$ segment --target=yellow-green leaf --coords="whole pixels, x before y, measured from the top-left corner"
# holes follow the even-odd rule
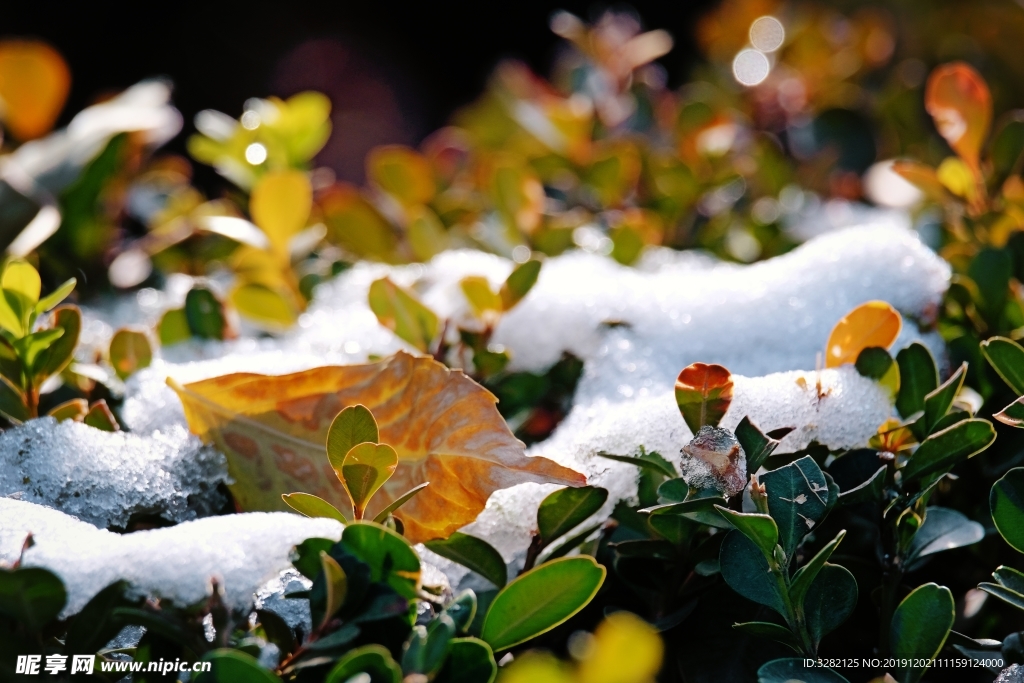
[[[398,463],[398,456],[394,449],[384,444],[362,443],[353,447],[346,456],[339,471],[336,471],[353,504],[356,519],[362,519],[366,507],[370,499],[394,473]]]
[[[77,282],[75,278],[71,278],[58,286],[53,292],[39,300],[35,307],[36,314],[41,314],[53,308],[62,302],[74,289]]]
[[[321,565],[326,582],[327,602],[321,626],[325,625],[343,606],[347,597],[348,587],[347,577],[341,566],[326,552],[321,549],[320,554]]]
[[[889,304],[883,301],[870,301],[857,307],[844,316],[835,326],[830,334],[826,347],[826,367],[837,367],[846,363],[855,363],[862,350],[870,347],[889,348],[898,336],[902,323],[900,314]]]
[[[312,187],[306,174],[295,170],[272,171],[264,175],[254,187],[250,199],[250,213],[254,221],[267,235],[276,254],[286,257],[289,253],[288,247],[290,239],[306,225],[312,205]]]
[[[408,209],[409,221],[406,230],[409,243],[415,257],[421,261],[427,261],[437,254],[448,248],[450,240],[444,226],[438,217],[430,208],[423,206],[416,206]]]
[[[936,171],[936,176],[942,186],[952,194],[967,200],[973,200],[977,193],[976,182],[972,173],[966,163],[957,157],[950,156],[945,158],[940,164]]]
[[[494,312],[501,311],[503,306],[501,297],[492,289],[486,277],[480,276],[467,276],[460,281],[460,286],[474,314],[481,319],[487,311]]]
[[[104,431],[113,432],[120,431],[120,427],[115,417],[104,399],[95,402],[83,418],[83,422],[90,426]]]
[[[121,328],[112,336],[108,352],[109,360],[117,375],[123,380],[139,370],[147,367],[151,364],[153,355],[148,335],[144,330],[137,328]]]
[[[289,301],[290,297],[283,292],[259,283],[242,283],[231,290],[230,301],[239,314],[263,327],[273,331],[282,331],[292,326],[298,318],[298,312],[295,306]]]
[[[503,284],[499,292],[504,310],[509,310],[522,300],[532,288],[538,279],[541,268],[541,261],[531,260],[517,266]]]
[[[291,508],[297,512],[311,518],[320,517],[334,519],[344,524],[349,522],[343,513],[330,503],[317,496],[300,492],[288,494],[282,494],[282,500]]]
[[[369,289],[369,305],[381,324],[391,330],[400,338],[422,352],[429,352],[438,333],[439,321],[437,315],[423,304],[410,292],[396,285],[386,277],[373,282]]]
[[[372,182],[404,205],[410,206],[427,203],[434,197],[435,185],[431,168],[427,159],[417,152],[409,148],[401,146],[384,146],[373,149],[367,157],[367,176]]]
[[[333,420],[328,431],[326,448],[328,458],[332,466],[336,471],[340,471],[349,452],[356,446],[363,443],[375,444],[379,442],[379,432],[377,424],[371,412],[364,405],[354,405],[344,409]]]
[[[60,422],[67,420],[79,421],[83,419],[89,409],[88,403],[85,399],[79,398],[75,398],[60,404],[51,409],[47,414]]]

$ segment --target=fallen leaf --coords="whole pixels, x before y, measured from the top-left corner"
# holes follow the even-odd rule
[[[181,399],[192,431],[227,454],[234,498],[242,510],[286,510],[281,494],[302,491],[342,505],[349,501],[326,455],[327,430],[335,417],[343,408],[360,404],[369,409],[378,422],[380,441],[395,448],[399,462],[395,473],[372,500],[366,515],[370,518],[412,488],[428,480],[431,484],[394,514],[404,523],[406,536],[413,543],[446,536],[475,519],[493,491],[526,482],[584,485],[586,477],[542,457],[526,457],[523,444],[515,439],[495,407],[496,397],[459,371],[450,370],[434,360],[401,352],[378,363],[323,367],[283,376],[237,373],[183,385],[167,379]]]
[[[976,171],[979,167],[979,155],[988,133],[992,116],[991,94],[983,78],[970,66],[963,62],[954,62],[937,67],[929,76],[925,94],[925,107],[932,117],[939,132],[958,155]]]
[[[900,314],[888,303],[881,301],[872,301],[860,305],[844,316],[835,326],[831,332],[826,347],[826,368],[837,367],[846,363],[854,363],[861,352],[868,347],[879,347],[887,350],[899,335],[902,323]]]
[[[678,376],[675,385],[675,395],[678,407],[692,433],[696,434],[701,427],[708,425],[716,428],[728,409],[732,399],[733,383],[730,372],[722,365],[699,363],[693,363],[682,370]]]

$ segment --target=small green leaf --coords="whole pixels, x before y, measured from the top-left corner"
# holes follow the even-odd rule
[[[858,592],[857,582],[851,572],[842,566],[825,563],[812,581],[804,599],[803,607],[809,634],[816,647],[824,636],[833,631],[851,615],[857,604]]]
[[[831,669],[825,668],[804,668],[804,659],[791,658],[774,660],[763,665],[758,671],[757,683],[850,683],[847,679]]]
[[[58,286],[53,292],[39,300],[35,307],[35,314],[40,315],[59,305],[74,289],[76,285],[76,278],[71,278]]]
[[[938,375],[934,360],[927,348],[918,342],[915,342],[898,352],[896,359],[900,373],[900,388],[896,402],[896,406],[899,413],[903,418],[907,418],[916,413],[925,410],[925,396],[935,390],[938,385]]]
[[[64,330],[59,327],[37,331],[14,340],[13,344],[26,368],[35,368],[38,357],[64,334]]]
[[[202,287],[194,287],[186,295],[184,310],[185,315],[191,335],[203,339],[224,340],[227,329],[227,321],[222,304],[212,291]]]
[[[736,529],[726,535],[721,547],[719,562],[722,577],[733,590],[749,600],[771,608],[781,615],[786,616],[786,609],[779,585],[773,575],[767,558],[754,542]]]
[[[330,426],[327,438],[327,454],[332,466],[336,470],[340,470],[347,455],[352,448],[362,443],[378,444],[379,440],[378,426],[371,412],[364,405],[358,404],[344,409],[335,417]]]
[[[0,614],[7,616],[20,623],[31,632],[39,632],[50,622],[56,618],[66,603],[66,591],[61,579],[47,569],[33,567],[23,567],[15,570],[0,569]]]
[[[423,482],[396,499],[375,516],[373,521],[380,524],[384,524],[389,516],[429,485],[429,482]]]
[[[749,539],[754,542],[767,558],[773,558],[775,550],[779,540],[779,530],[774,520],[769,515],[752,513],[739,513],[720,505],[716,505],[719,514]]]
[[[196,683],[280,683],[281,679],[273,673],[259,664],[255,658],[248,654],[239,650],[225,648],[210,651],[201,660],[211,662],[211,670],[197,673],[194,679]]]
[[[730,372],[722,365],[694,363],[680,371],[675,383],[675,397],[679,410],[691,432],[695,434],[705,425],[717,427],[732,402],[733,384]]]
[[[147,367],[151,364],[153,356],[152,349],[148,336],[142,329],[123,328],[115,332],[110,342],[108,354],[109,360],[119,378],[124,380],[139,370]]]
[[[1003,586],[1011,590],[1024,594],[1024,573],[1021,572],[1011,567],[1005,566],[999,566],[993,573],[993,575],[999,585]]]
[[[497,666],[490,646],[479,638],[453,638],[449,646],[447,658],[441,670],[433,680],[437,683],[493,683],[497,673]]]
[[[53,310],[53,329],[59,328],[64,330],[63,334],[40,352],[33,365],[34,383],[40,385],[49,377],[59,373],[72,361],[82,328],[82,318],[80,310],[74,305],[63,305]]]
[[[500,296],[491,289],[488,279],[483,276],[470,276],[462,279],[459,284],[473,312],[478,318],[482,317],[489,311],[501,311],[503,306]]]
[[[312,538],[304,541],[295,547],[295,556],[291,564],[307,579],[314,580],[320,572],[320,551],[329,551],[336,543],[328,539]]]
[[[769,512],[779,527],[780,544],[788,557],[792,557],[803,538],[821,522],[828,512],[830,499],[828,480],[811,456],[805,456],[792,463],[761,475],[760,480],[767,492]]]
[[[746,415],[735,428],[735,435],[746,455],[747,463],[747,472],[752,474],[758,471],[765,461],[775,450],[781,442],[764,435],[750,420]]]
[[[460,532],[455,532],[446,539],[431,540],[423,543],[429,550],[450,560],[466,567],[479,574],[499,588],[505,586],[507,579],[507,570],[505,562],[497,550],[485,541],[474,536]]]
[[[773,640],[786,646],[798,653],[802,653],[802,648],[798,640],[788,628],[771,622],[748,622],[732,624],[734,629],[744,634]]]
[[[191,336],[191,331],[189,327],[188,320],[183,307],[178,309],[169,309],[163,314],[157,327],[160,344],[163,346],[170,346],[188,340]]]
[[[79,398],[67,401],[56,406],[48,411],[48,415],[55,418],[59,422],[70,420],[79,421],[85,416],[89,409],[88,402],[84,399]]]
[[[873,501],[881,500],[885,489],[887,469],[887,465],[882,465],[879,469],[874,472],[868,480],[858,486],[841,493],[840,500],[844,505],[850,505]]]
[[[1024,610],[1024,594],[998,584],[988,583],[980,583],[978,587],[982,590],[1007,603],[1021,610]]]
[[[955,602],[949,589],[933,583],[927,583],[915,589],[900,603],[893,616],[890,627],[890,650],[893,657],[918,661],[934,659],[940,651],[951,629],[955,618]],[[928,667],[896,668],[896,678],[902,683],[917,683]]]
[[[925,406],[923,418],[924,422],[924,429],[918,438],[922,438],[931,432],[938,423],[948,412],[956,396],[963,385],[966,375],[967,365],[965,361],[949,379],[925,397]]]
[[[986,449],[995,440],[996,435],[991,423],[982,419],[968,419],[960,422],[946,429],[931,435],[917,448],[902,471],[902,482],[907,483],[930,474],[944,471]]]
[[[328,502],[312,494],[298,492],[289,494],[282,494],[282,500],[295,511],[310,518],[325,518],[334,519],[346,525],[348,521],[342,512]]]
[[[548,495],[540,504],[537,515],[539,534],[542,542],[546,545],[572,530],[600,509],[608,499],[608,490],[599,487],[584,486],[576,488],[563,488]]]
[[[586,527],[583,530],[553,547],[551,546],[543,553],[538,558],[538,565],[565,556],[569,552],[582,544],[599,529],[603,526],[602,522],[594,525]],[[661,532],[656,524],[652,524],[659,533]]]
[[[1016,394],[1020,395],[1024,394],[1024,347],[1011,339],[996,336],[982,342],[981,347],[982,352],[986,358],[999,375]]]
[[[735,528],[722,517],[714,507],[718,505],[726,506],[727,502],[717,490],[706,490],[698,492],[679,503],[666,503],[639,510],[640,514],[661,515],[678,515],[716,528],[729,529]]]
[[[28,420],[31,416],[23,395],[21,391],[10,382],[6,377],[0,376],[0,413],[10,421],[19,424]]]
[[[1005,307],[1009,290],[1009,285],[1013,270],[1013,259],[1009,251],[1003,248],[985,247],[980,250],[972,260],[968,268],[968,275],[977,285],[980,296],[974,303],[986,319],[998,320]]]
[[[365,673],[369,675],[371,683],[400,683],[402,679],[402,673],[401,669],[391,656],[387,649],[380,645],[373,644],[360,647],[352,650],[342,656],[324,679],[324,683],[346,683],[358,674]]]
[[[803,604],[804,599],[815,578],[845,536],[846,530],[841,530],[834,539],[827,544],[808,562],[795,572],[790,583],[789,593],[792,604],[799,609]]]
[[[898,396],[900,381],[899,367],[887,350],[880,347],[868,347],[861,351],[856,360],[855,366],[859,374],[874,380],[883,386],[893,398]]]
[[[935,553],[971,545],[982,540],[985,534],[984,527],[956,510],[939,507],[930,507],[926,509],[925,521],[914,536],[905,557],[906,572],[913,571],[923,563],[923,558]]]
[[[1017,467],[1010,470],[992,486],[989,499],[992,518],[996,528],[1009,545],[1019,552],[1024,553],[1024,468]]]
[[[362,443],[353,447],[344,458],[340,471],[336,471],[353,504],[356,519],[362,519],[366,507],[372,497],[379,489],[394,473],[398,463],[398,456],[393,448],[384,444]]]
[[[295,323],[299,312],[294,304],[286,294],[286,290],[282,290],[256,282],[239,283],[230,293],[229,298],[231,304],[238,313],[258,326],[271,331],[280,331],[285,330]]]
[[[400,338],[423,353],[429,352],[438,333],[439,323],[437,315],[423,304],[411,293],[396,285],[386,277],[373,282],[369,289],[369,306],[376,316],[381,325],[388,328]]]
[[[338,562],[325,551],[320,552],[321,569],[325,578],[327,598],[323,618],[318,627],[322,627],[328,623],[333,616],[340,610],[345,603],[348,593],[348,583],[346,574]]]
[[[586,606],[593,598],[604,581],[606,570],[591,557],[581,556],[555,560],[537,567],[521,575],[500,591],[491,604],[484,621],[481,637],[495,651],[505,650],[549,631],[567,620]]]
[[[89,410],[82,419],[83,423],[91,427],[108,432],[115,432],[120,431],[120,426],[112,412],[104,399],[100,399],[92,404]]]
[[[508,311],[521,301],[532,288],[538,279],[542,263],[536,260],[530,260],[517,266],[508,277],[500,289],[499,294],[504,311]]]

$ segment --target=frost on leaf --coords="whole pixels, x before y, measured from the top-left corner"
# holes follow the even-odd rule
[[[681,451],[682,455],[681,466],[683,477],[689,486],[700,489],[715,489],[727,496],[732,496],[741,492],[746,485],[747,478],[745,453],[733,433],[728,430],[704,425],[697,434]]]
[[[525,456],[523,444],[515,439],[495,407],[495,397],[459,371],[452,371],[432,359],[401,353],[372,364],[322,367],[283,376],[237,373],[181,385],[168,380],[181,399],[192,431],[227,454],[234,498],[242,510],[286,510],[280,495],[294,491],[308,492],[330,501],[346,501],[345,494],[324,453],[328,430],[334,417],[347,406],[362,404],[377,418],[381,441],[395,448],[399,459],[397,470],[375,497],[366,513],[372,516],[406,492],[426,481],[431,485],[394,514],[403,521],[406,536],[414,543],[446,536],[475,519],[493,491],[528,482],[582,485],[586,477],[544,458]]]

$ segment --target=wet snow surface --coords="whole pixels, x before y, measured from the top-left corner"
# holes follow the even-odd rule
[[[921,335],[915,322],[932,320],[951,274],[946,264],[903,227],[889,223],[830,232],[783,256],[747,267],[720,263],[701,254],[654,250],[635,268],[626,268],[603,256],[578,251],[547,260],[535,289],[498,325],[493,341],[511,350],[513,370],[543,371],[568,350],[584,360],[585,368],[571,412],[550,439],[529,450],[586,473],[592,483],[611,490],[606,515],[615,501],[636,496],[636,467],[595,457],[597,450],[630,455],[643,446],[679,464],[679,448],[693,438],[677,410],[671,388],[680,369],[695,361],[722,363],[734,373],[734,401],[721,426],[732,429],[746,414],[764,430],[794,426],[779,452],[798,450],[814,440],[834,448],[860,446],[892,411],[884,390],[849,367],[814,372],[830,330],[845,313],[866,300],[890,301],[905,317],[897,348],[919,338],[941,358],[942,342],[935,333]],[[466,275],[486,275],[496,287],[514,267],[507,259],[476,252],[444,252],[429,264],[397,267],[361,263],[317,290],[315,300],[295,331],[279,339],[245,339],[224,343],[186,343],[164,350],[164,358],[129,380],[122,417],[140,443],[152,443],[152,462],[138,467],[135,475],[112,479],[104,470],[116,470],[119,459],[138,459],[134,447],[83,447],[75,462],[59,468],[41,464],[50,451],[21,455],[17,466],[34,477],[34,490],[0,474],[1,494],[21,491],[25,499],[48,504],[102,525],[118,523],[117,509],[161,508],[173,520],[183,519],[199,508],[188,503],[225,476],[192,438],[181,436],[185,423],[179,402],[164,382],[169,375],[181,383],[236,371],[281,374],[320,365],[365,361],[369,354],[387,355],[404,345],[378,324],[365,302],[368,284],[384,275],[413,288],[440,315],[461,319],[469,314],[457,282]],[[537,504],[554,486],[528,484],[494,493],[483,514],[465,530],[490,540],[511,565],[520,562],[531,533]],[[141,319],[154,321],[164,307],[182,296],[188,285],[176,280],[166,293],[147,290],[105,309],[87,312],[83,351],[104,346],[114,326]],[[458,587],[473,584],[462,569],[423,551]],[[74,495],[74,489],[88,490],[104,512],[89,513]],[[173,569],[192,575],[216,568],[182,562]],[[245,524],[246,515],[216,520],[221,525]],[[41,424],[37,441],[62,428]],[[91,471],[87,464],[93,456],[104,463]],[[212,519],[161,531],[184,530]]]

